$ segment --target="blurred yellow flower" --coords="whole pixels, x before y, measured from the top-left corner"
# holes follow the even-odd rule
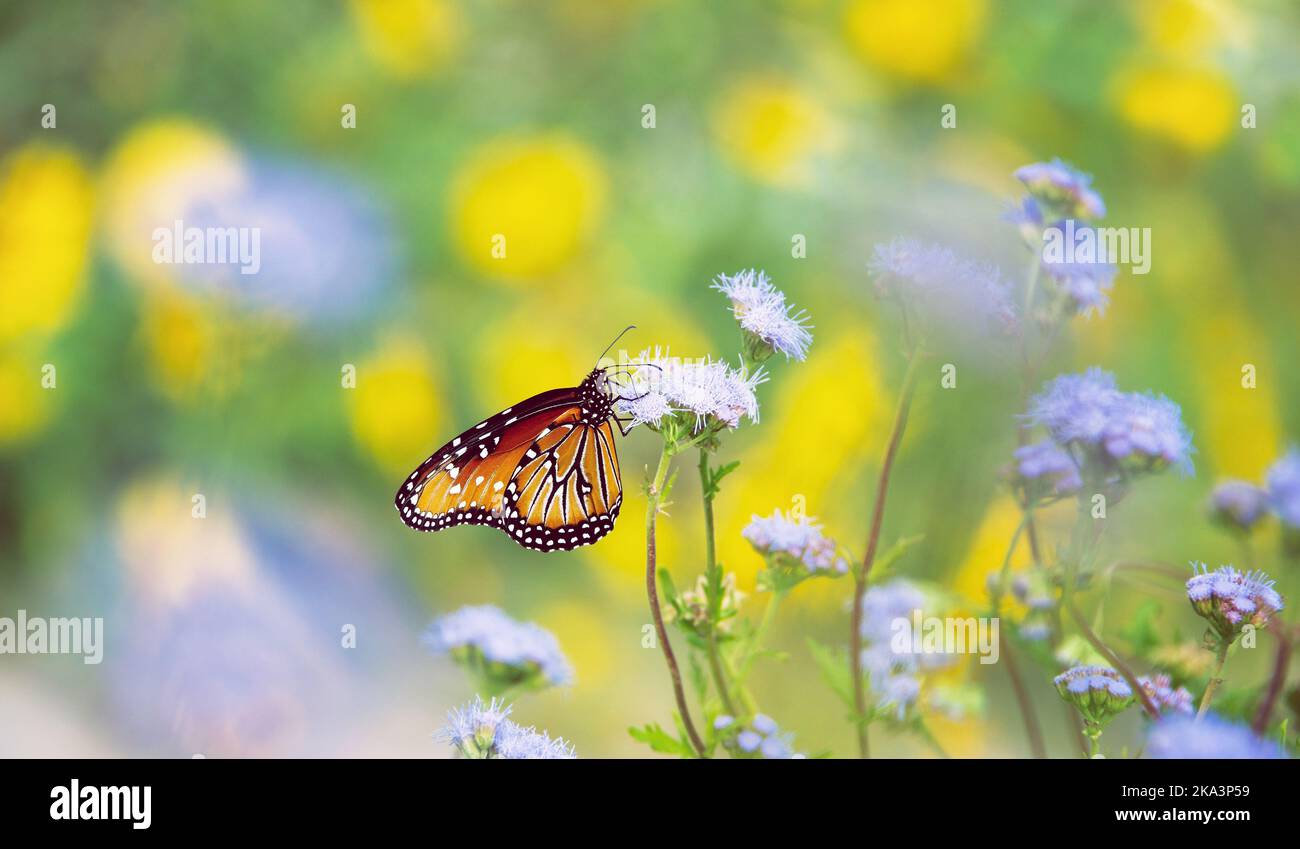
[[[33,144],[15,151],[0,166],[0,344],[30,333],[49,333],[60,329],[71,317],[83,291],[90,230],[94,214],[94,194],[89,176],[78,157],[70,151]]]
[[[402,79],[408,79],[439,71],[445,68],[455,56],[462,40],[463,21],[459,7],[448,0],[351,0],[352,11],[366,52],[392,76]]]
[[[588,338],[574,327],[551,333],[537,333],[539,303],[527,302],[483,328],[483,338],[503,340],[503,344],[483,345],[474,367],[479,376],[473,383],[481,413],[485,416],[544,391],[556,388],[576,386],[596,364],[595,357],[607,340]]]
[[[41,383],[41,364],[10,346],[0,347],[0,445],[16,442],[38,430],[49,419],[51,403],[50,393],[56,390],[44,389]]]
[[[557,602],[546,606],[531,619],[554,633],[562,649],[574,667],[575,687],[597,688],[608,684],[615,665],[611,644],[621,636],[616,633],[626,627],[621,620],[616,628],[592,611],[597,609],[588,601],[571,600]]]
[[[925,83],[942,83],[950,80],[982,32],[986,9],[985,0],[853,0],[845,11],[845,30],[851,46],[866,63],[888,74],[907,81]]]
[[[351,424],[355,438],[385,471],[401,475],[408,473],[442,443],[444,422],[441,383],[426,349],[414,339],[398,337],[389,340],[362,362],[357,364],[355,389],[347,391]]]
[[[142,310],[141,331],[155,380],[162,391],[174,400],[192,399],[210,374],[216,341],[212,322],[198,301],[178,295],[160,295],[146,299]]]
[[[1190,57],[1201,57],[1225,41],[1240,42],[1243,36],[1245,20],[1239,10],[1220,0],[1148,0],[1130,5],[1141,29],[1152,47],[1169,54],[1181,54]]]
[[[142,124],[126,135],[108,158],[102,176],[102,221],[109,249],[121,267],[137,282],[158,286],[170,285],[172,266],[153,262],[153,233],[156,228],[169,227],[201,201],[216,202],[241,190],[247,182],[247,171],[239,153],[221,136],[185,119],[169,118]]]
[[[952,591],[962,600],[977,610],[987,609],[990,598],[988,587],[989,577],[999,573],[1009,545],[1022,517],[1021,509],[1010,496],[1003,496],[994,501],[988,508],[955,575],[951,579]],[[1022,533],[1010,561],[1012,571],[1024,569],[1032,563],[1027,536]],[[1003,609],[1005,614],[1017,620],[1027,612],[1026,608],[1010,594],[1004,596]]]
[[[606,195],[606,175],[594,152],[579,141],[559,134],[491,141],[475,151],[456,176],[450,194],[450,221],[454,242],[468,264],[487,275],[513,281],[531,280],[555,272],[579,253],[600,222]]]
[[[1119,73],[1112,84],[1113,97],[1123,118],[1137,129],[1168,140],[1192,152],[1204,153],[1220,145],[1231,130],[1238,114],[1239,103],[1230,81],[1217,70],[1187,66],[1132,67]]]
[[[1199,452],[1198,467],[1217,476],[1232,476],[1258,481],[1284,447],[1277,392],[1280,383],[1269,340],[1247,314],[1237,298],[1219,296],[1212,311],[1203,308],[1187,311],[1187,349],[1194,354],[1188,371],[1198,385],[1198,418],[1202,423],[1202,432],[1193,436]],[[1214,344],[1197,344],[1195,340],[1208,340]],[[1249,386],[1242,385],[1249,376]]]
[[[791,81],[765,75],[745,78],[732,85],[724,94],[714,110],[712,122],[713,132],[724,154],[738,167],[756,179],[780,185],[798,184],[810,178],[813,156],[834,146],[834,124],[824,107],[801,87]]]

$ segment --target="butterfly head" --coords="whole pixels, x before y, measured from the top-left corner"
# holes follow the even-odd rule
[[[578,398],[583,416],[592,421],[604,421],[614,416],[614,404],[620,396],[614,384],[610,379],[607,371],[596,367],[584,379],[578,387]]]

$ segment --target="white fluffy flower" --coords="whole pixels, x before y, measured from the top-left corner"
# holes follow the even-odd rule
[[[766,348],[763,354],[769,354],[773,351],[782,353],[789,359],[804,360],[812,340],[805,311],[792,312],[793,308],[787,305],[784,293],[774,287],[764,272],[751,269],[731,275],[719,274],[711,286],[731,299],[733,314],[745,332]]]
[[[725,362],[709,360],[686,360],[668,356],[667,352],[657,349],[644,351],[631,366],[635,369],[628,383],[621,390],[618,406],[634,419],[634,424],[661,425],[664,419],[681,412],[694,416],[694,429],[698,431],[711,418],[731,428],[737,427],[743,417],[757,422],[759,410],[754,388],[766,380],[766,375],[760,370],[748,375],[732,369]]]

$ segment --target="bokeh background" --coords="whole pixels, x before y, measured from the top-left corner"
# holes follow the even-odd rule
[[[780,364],[760,391],[762,421],[727,437],[722,456],[742,461],[718,499],[720,557],[749,593],[760,561],[738,535],[748,518],[803,497],[829,533],[860,556],[872,488],[901,370],[895,329],[873,300],[864,269],[874,244],[900,234],[945,241],[1018,277],[1029,259],[1003,214],[1016,195],[1015,167],[1059,155],[1093,174],[1114,225],[1153,229],[1152,273],[1119,276],[1106,316],[1075,320],[1040,373],[1103,364],[1129,389],[1155,388],[1181,403],[1198,447],[1196,476],[1152,479],[1114,510],[1107,545],[1113,559],[1240,562],[1236,542],[1204,521],[1205,495],[1223,475],[1255,480],[1300,430],[1297,252],[1300,196],[1300,14],[1291,2],[880,0],[788,0],[784,2],[360,0],[352,2],[9,2],[0,14],[0,615],[104,616],[107,642],[101,666],[72,657],[0,657],[0,755],[447,755],[431,736],[446,710],[473,695],[458,669],[421,651],[417,637],[432,616],[467,603],[492,603],[554,631],[577,669],[574,686],[523,698],[516,717],[574,741],[581,756],[645,755],[626,727],[671,718],[671,694],[660,654],[643,649],[643,478],[657,440],[641,430],[619,443],[626,483],[623,518],[607,540],[569,555],[538,556],[481,527],[428,536],[406,530],[390,507],[393,488],[435,446],[486,414],[543,389],[574,384],[623,325],[639,325],[619,346],[667,345],[683,355],[735,356],[740,340],[724,300],[707,286],[714,274],[759,266],[811,317],[816,338],[806,363]],[[925,534],[898,571],[943,587],[974,612],[1018,518],[998,473],[1009,457],[1020,390],[1014,368],[996,357],[960,360],[957,391],[923,385],[898,468],[884,535]],[[805,752],[852,752],[844,711],[811,662],[804,637],[844,644],[849,582],[812,581],[794,593],[772,635],[785,657],[761,665],[754,692]],[[263,270],[249,277],[152,262],[150,232],[175,220],[262,226]],[[1026,752],[1003,667],[961,667],[985,696],[982,712],[929,722],[952,753],[1001,756]],[[1126,650],[1118,629],[1152,598],[1163,635],[1201,633],[1174,580],[1116,581],[1107,594],[1103,630]],[[683,586],[703,567],[698,487],[688,466],[662,530],[661,561]],[[1047,669],[1026,668],[1055,754],[1073,752]],[[1265,651],[1232,660],[1234,684],[1258,689],[1270,661]],[[877,735],[877,752],[925,754],[916,740]],[[491,234],[509,233],[506,259],[492,258]],[[1241,389],[1241,364],[1257,366],[1258,388]],[[1266,538],[1254,566],[1279,571]],[[344,624],[357,626],[357,648],[339,647]],[[1117,744],[1138,729],[1131,716],[1116,725]],[[940,128],[943,105],[956,106],[957,127]],[[1255,105],[1257,127],[1241,127],[1244,103]],[[56,127],[41,127],[43,105],[56,107]],[[344,104],[355,105],[355,128],[342,127]]]

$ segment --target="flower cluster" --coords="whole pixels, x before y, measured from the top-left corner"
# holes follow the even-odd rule
[[[949,665],[954,661],[954,657],[942,651],[927,652],[912,644],[902,649],[895,643],[897,620],[912,621],[914,612],[924,609],[926,600],[924,593],[912,583],[902,579],[897,579],[868,590],[863,597],[864,613],[861,630],[865,643],[861,658],[878,709],[892,714],[901,721],[921,696],[921,675],[927,671]]]
[[[1053,282],[1062,296],[1070,314],[1088,317],[1094,313],[1103,314],[1109,302],[1109,294],[1119,269],[1112,263],[1100,260],[1054,258],[1045,252],[1040,267]]]
[[[634,371],[628,383],[620,388],[617,404],[624,413],[632,417],[634,424],[643,424],[658,432],[676,423],[685,433],[697,433],[707,428],[736,428],[743,417],[756,422],[760,413],[754,389],[766,380],[766,374],[761,369],[748,373],[732,369],[726,362],[709,360],[686,360],[669,356],[666,350],[644,351],[631,365]]]
[[[1014,597],[1029,610],[1018,628],[1019,635],[1025,640],[1034,641],[1046,640],[1051,634],[1051,623],[1050,612],[1058,605],[1055,591],[1042,569],[1016,575],[1011,582],[1011,590]],[[995,582],[999,576],[991,574],[990,580]]]
[[[1125,393],[1117,389],[1113,375],[1094,367],[1085,373],[1062,375],[1049,382],[1042,391],[1030,400],[1028,418],[1034,424],[1044,426],[1061,450],[1071,451],[1084,477],[1103,480],[1155,471],[1171,466],[1190,473],[1193,448],[1190,434],[1182,420],[1180,407],[1168,398],[1147,393]]]
[[[1146,752],[1150,757],[1158,759],[1283,759],[1287,757],[1284,751],[1273,742],[1256,736],[1248,727],[1231,722],[1211,713],[1198,720],[1186,715],[1171,715],[1152,725],[1147,738]]]
[[[784,354],[787,359],[804,360],[812,340],[807,323],[808,317],[804,311],[795,312],[787,305],[784,293],[774,287],[764,272],[750,269],[731,275],[719,274],[712,287],[727,296],[731,302],[733,315],[740,324],[745,342],[746,354],[751,362],[761,363],[776,353]]]
[[[1165,674],[1157,674],[1153,676],[1142,676],[1137,679],[1139,685],[1150,700],[1160,712],[1172,712],[1188,714],[1193,713],[1192,694],[1184,687],[1173,688],[1170,676]]]
[[[687,630],[703,637],[708,637],[710,618],[707,578],[700,574],[693,589],[683,591],[679,597],[666,599],[670,607],[672,620]],[[746,595],[737,589],[735,573],[728,573],[722,578],[717,631],[724,634],[731,631],[740,606]]]
[[[467,606],[433,621],[421,640],[436,654],[448,655],[481,677],[484,688],[497,693],[514,688],[534,689],[552,685],[564,685],[573,682],[572,669],[553,635],[536,624],[516,622],[494,605]]]
[[[1266,626],[1273,614],[1283,609],[1283,599],[1273,587],[1275,583],[1262,572],[1241,572],[1230,566],[1223,566],[1211,572],[1204,563],[1193,563],[1194,576],[1187,581],[1187,594],[1194,610],[1209,622],[1216,633],[1224,640],[1230,642],[1236,639],[1246,624],[1259,628]]]
[[[819,525],[811,519],[791,517],[778,509],[769,517],[754,516],[741,534],[768,561],[773,587],[786,586],[808,577],[820,575],[839,576],[847,573],[848,565],[834,541],[824,535]]]
[[[1010,286],[996,267],[970,261],[939,245],[926,245],[915,240],[899,238],[887,244],[877,245],[868,268],[872,275],[876,293],[882,299],[899,301],[909,313],[914,313],[922,325],[938,325],[941,330],[969,333],[973,328],[979,336],[989,332],[1003,336],[1013,336],[1019,326],[1019,318],[1013,303]]]
[[[448,725],[435,734],[436,738],[445,740],[453,746],[460,757],[471,759],[572,759],[577,757],[573,746],[560,738],[551,739],[548,734],[520,726],[508,718],[512,708],[495,698],[486,705],[477,697],[474,702],[449,712]]]
[[[1284,527],[1284,537],[1289,547],[1300,541],[1300,449],[1293,447],[1270,467],[1266,474],[1265,486],[1261,487],[1247,481],[1231,479],[1220,482],[1211,493],[1207,509],[1212,520],[1233,531],[1247,533],[1252,532],[1270,512],[1278,517]]]
[[[1271,506],[1283,523],[1293,529],[1300,529],[1300,449],[1292,448],[1268,470],[1267,477],[1268,491]]]
[[[1034,212],[1041,220],[1072,219],[1099,219],[1106,215],[1106,207],[1101,197],[1091,186],[1091,176],[1057,159],[1047,162],[1037,162],[1020,168],[1013,174],[1025,187],[1033,201]]]
[[[1112,718],[1133,703],[1135,695],[1127,682],[1114,670],[1104,666],[1086,665],[1072,668],[1055,677],[1054,684],[1063,699],[1076,706],[1089,726],[1095,729],[1104,725]]]
[[[802,754],[795,753],[792,746],[792,735],[781,732],[778,725],[772,718],[760,713],[755,715],[747,725],[739,722],[732,716],[724,714],[715,718],[714,729],[723,743],[735,756],[749,758],[776,759],[796,759],[803,758]]]
[[[1267,513],[1269,505],[1269,496],[1266,491],[1246,481],[1232,479],[1221,482],[1212,492],[1210,497],[1209,512],[1212,519],[1230,528],[1245,531],[1252,529]]]
[[[1078,467],[1072,455],[1051,441],[1045,440],[1036,443],[1019,447],[1014,453],[1017,480],[1030,491],[1032,501],[1047,495],[1067,495],[1078,491],[1083,486]]]

